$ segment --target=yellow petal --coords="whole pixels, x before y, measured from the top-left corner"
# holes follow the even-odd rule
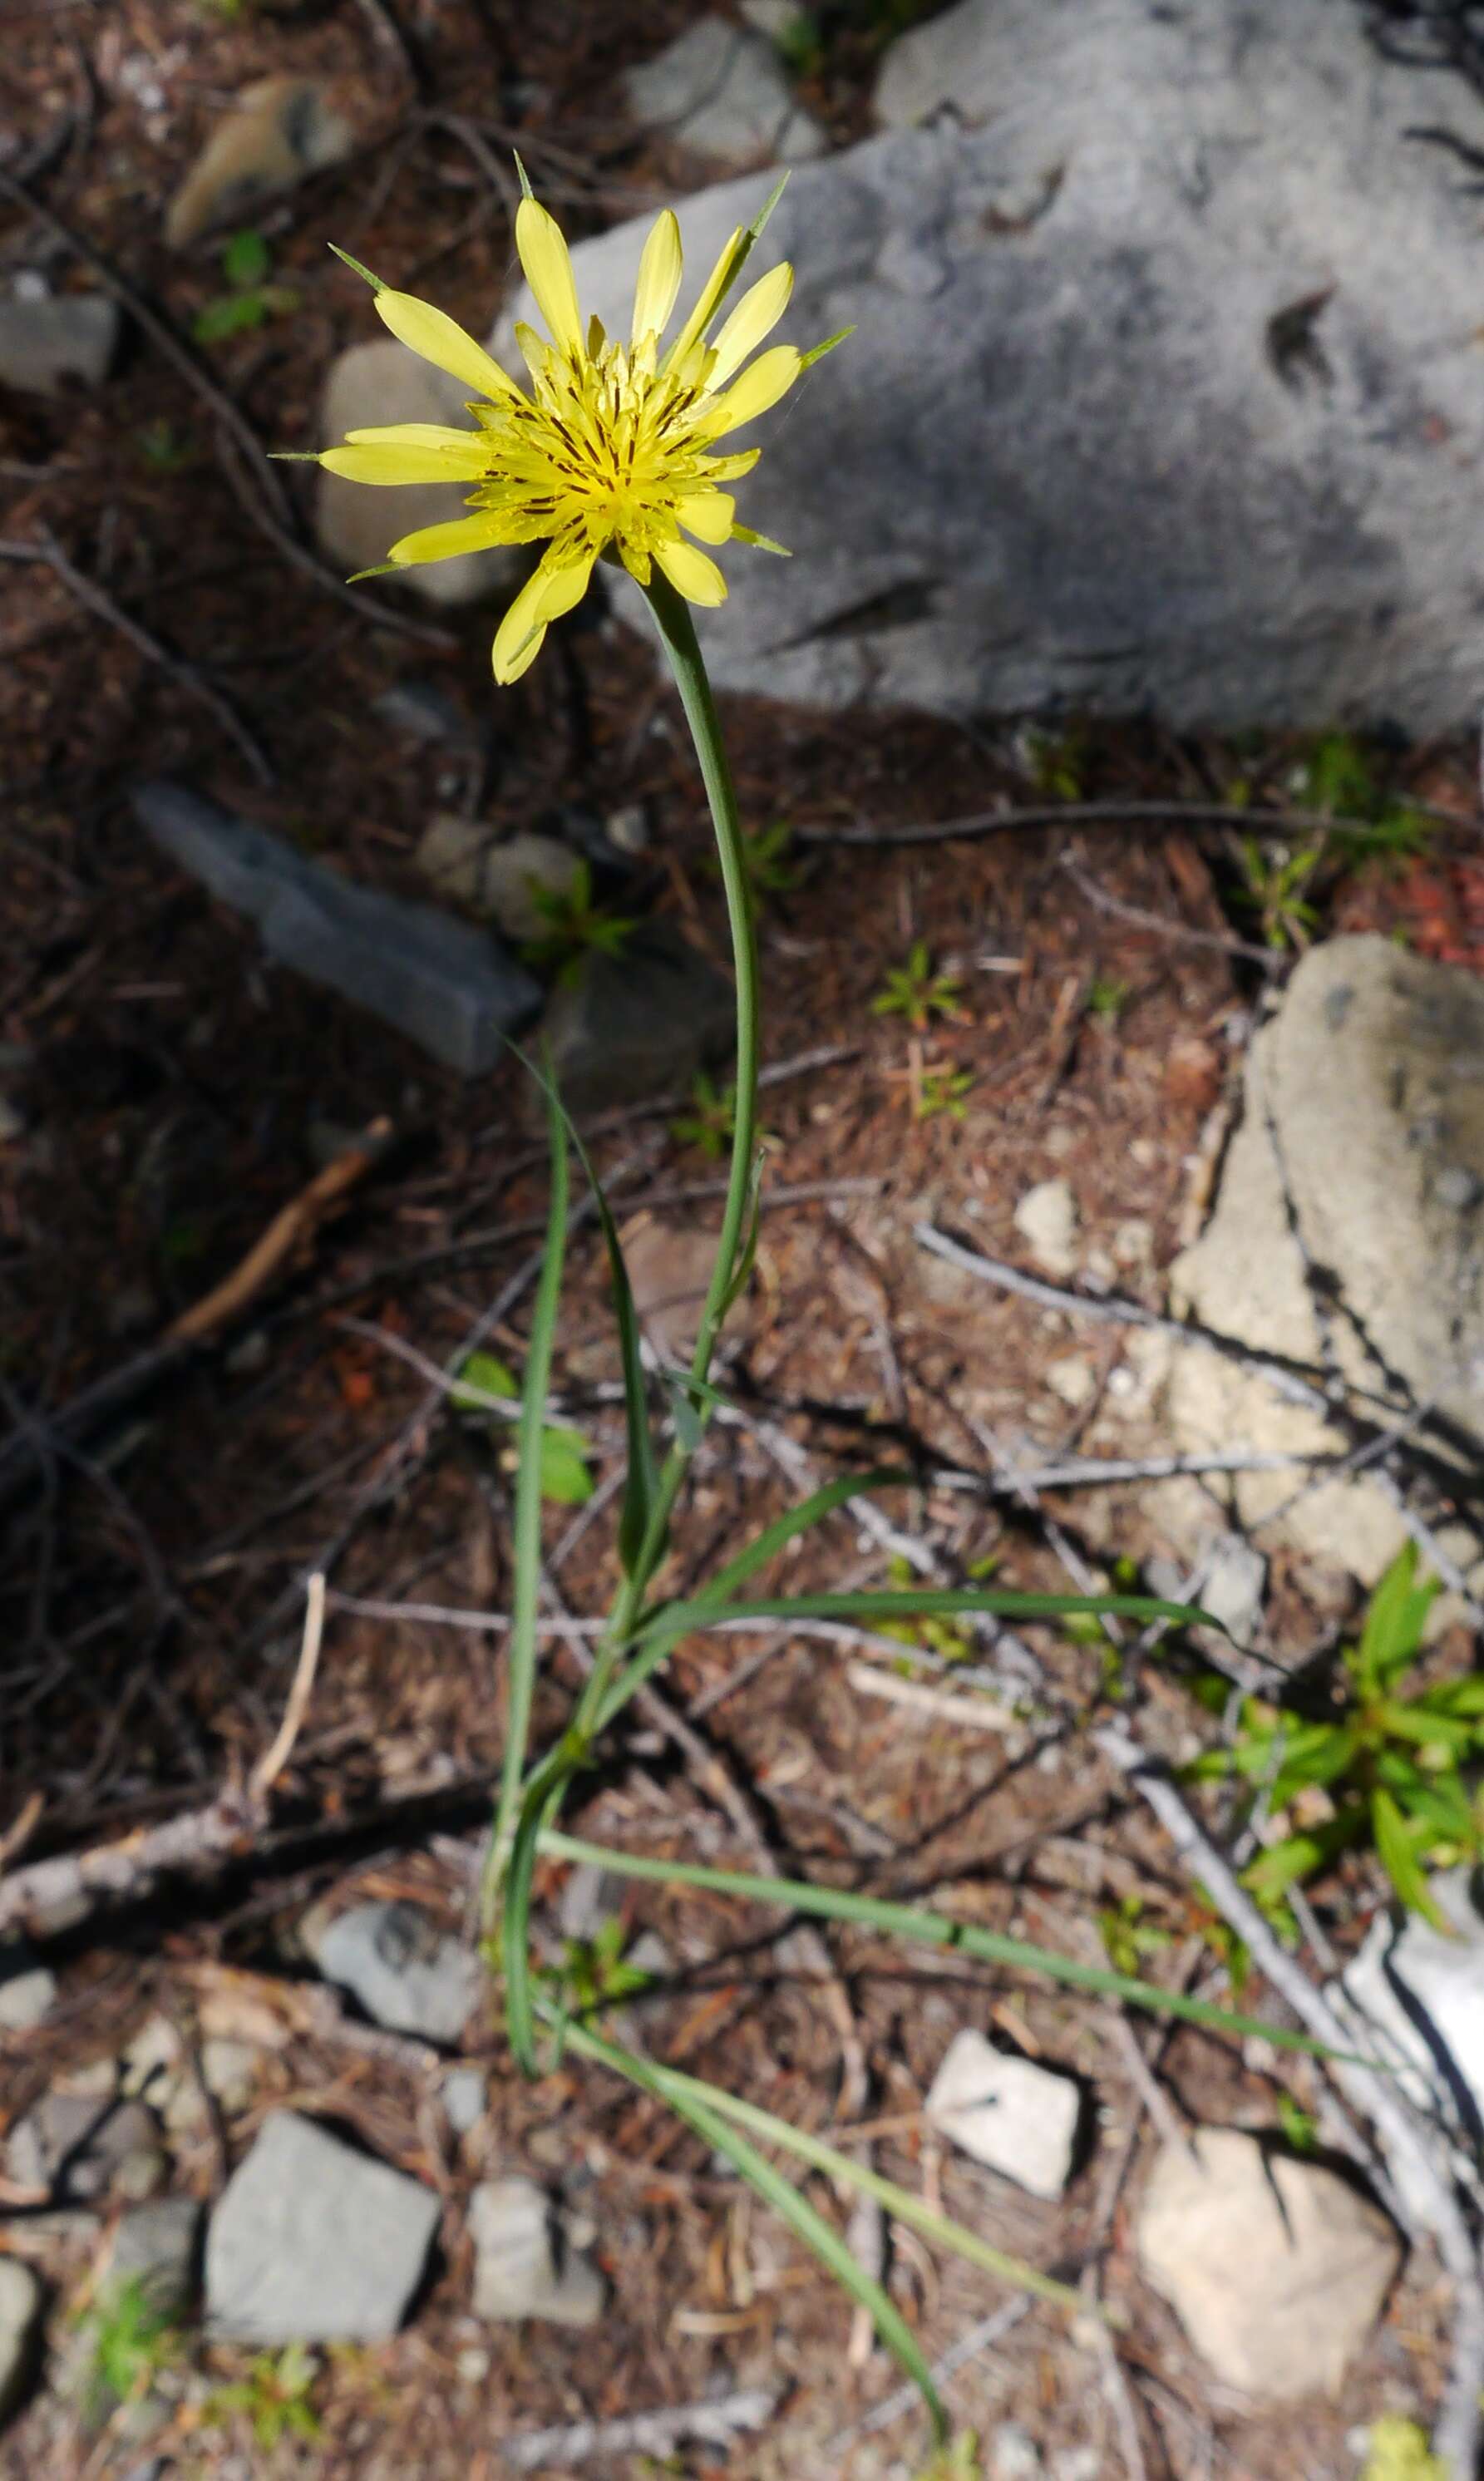
[[[497,399],[520,394],[513,382],[489,354],[447,314],[410,295],[387,290],[376,294],[376,308],[390,331],[410,349],[483,395]]]
[[[473,448],[483,450],[487,463],[488,452],[480,433],[470,430],[433,424],[408,423],[396,425],[350,430],[346,434],[347,444],[428,449],[463,457]]]
[[[771,331],[787,308],[794,286],[794,271],[786,261],[769,272],[749,289],[727,318],[715,343],[716,359],[707,382],[712,389],[719,388]]]
[[[803,359],[796,347],[781,346],[770,349],[750,365],[715,403],[698,427],[707,438],[719,437],[755,418],[777,403],[799,376]]]
[[[704,491],[684,495],[676,503],[675,511],[680,523],[703,541],[713,544],[724,543],[730,536],[735,514],[736,502],[732,495],[718,491]]]
[[[523,198],[517,213],[516,245],[526,279],[555,342],[565,353],[578,359],[582,353],[582,333],[575,282],[567,246],[553,217],[534,199]]]
[[[739,479],[751,471],[760,459],[762,452],[758,447],[718,457],[706,457],[703,461],[704,470],[711,483],[719,483]]]
[[[405,446],[388,447],[368,443],[349,444],[322,452],[319,461],[326,470],[359,483],[389,485],[479,480],[488,472],[489,457],[482,443],[477,440],[460,456],[450,451]]]
[[[727,596],[726,582],[718,566],[706,555],[690,544],[678,541],[655,544],[654,559],[669,581],[688,601],[704,606],[716,606]]]
[[[426,526],[406,535],[391,546],[386,557],[399,566],[438,561],[487,548],[500,539],[497,523],[486,516],[479,515]]]
[[[543,562],[529,579],[503,618],[493,642],[492,657],[495,679],[503,685],[517,679],[534,658],[548,623],[573,608],[586,589],[596,554],[589,552],[560,564]]]
[[[539,567],[523,587],[502,619],[493,641],[492,656],[495,679],[503,684],[517,678],[534,657],[544,630],[537,606],[544,582]],[[534,643],[526,647],[533,632],[537,633]]]
[[[665,358],[667,365],[681,363],[689,351],[703,334],[725,292],[733,259],[743,237],[743,227],[737,227],[727,241],[698,300]]]
[[[647,237],[639,266],[636,288],[631,341],[636,349],[647,333],[659,338],[672,314],[682,276],[683,258],[679,225],[673,211],[665,209],[659,217]]]

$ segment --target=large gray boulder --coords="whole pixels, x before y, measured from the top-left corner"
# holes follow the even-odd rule
[[[1360,9],[1327,0],[971,0],[903,39],[886,61],[879,97],[886,132],[794,174],[756,262],[792,257],[799,282],[785,332],[808,344],[852,322],[858,330],[757,433],[766,457],[740,495],[743,520],[793,546],[792,562],[729,552],[730,606],[700,619],[709,661],[723,685],[839,709],[864,697],[953,713],[1048,705],[1232,726],[1393,718],[1418,731],[1455,724],[1477,705],[1484,651],[1474,474],[1484,449],[1477,203],[1458,162],[1407,135],[1419,121],[1480,141],[1480,106],[1460,82],[1418,78],[1368,45]],[[623,328],[647,216],[575,251],[584,305]],[[771,186],[768,172],[707,190],[682,208],[690,283]]]

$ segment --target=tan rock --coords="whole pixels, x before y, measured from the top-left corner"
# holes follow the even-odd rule
[[[279,75],[261,80],[242,91],[233,110],[218,126],[168,209],[165,229],[170,247],[181,249],[213,228],[249,219],[268,200],[295,187],[309,174],[345,159],[355,139],[350,122],[330,105],[324,84],[313,79]]]
[[[468,429],[467,389],[388,336],[349,347],[333,363],[326,380],[316,445],[334,445],[351,429],[410,422],[429,422]],[[320,471],[314,523],[322,550],[349,575],[381,564],[392,542],[422,527],[465,516],[467,485],[433,483],[376,488]],[[498,588],[512,573],[512,555],[507,551],[482,552],[408,568],[403,582],[429,602],[445,607],[473,602]]]
[[[1202,2129],[1188,2142],[1168,2143],[1159,2155],[1139,2210],[1135,2240],[1144,2276],[1172,2306],[1195,2347],[1222,2382],[1250,2395],[1289,2401],[1322,2390],[1334,2396],[1377,2318],[1403,2254],[1399,2236],[1381,2209],[1330,2170],[1270,2151],[1254,2136],[1237,2130]]]

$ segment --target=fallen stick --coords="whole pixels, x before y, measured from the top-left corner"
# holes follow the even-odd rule
[[[283,1208],[247,1255],[224,1280],[173,1322],[163,1339],[166,1345],[200,1342],[242,1314],[290,1256],[312,1237],[322,1220],[346,1199],[382,1154],[392,1136],[392,1122],[381,1116],[371,1123],[358,1142],[326,1164],[298,1196]]]
[[[752,2390],[681,2407],[624,2416],[604,2422],[585,2421],[507,2436],[500,2442],[502,2462],[523,2472],[603,2455],[638,2454],[667,2460],[688,2441],[725,2447],[741,2433],[761,2430],[772,2416],[778,2398],[771,2391]]]

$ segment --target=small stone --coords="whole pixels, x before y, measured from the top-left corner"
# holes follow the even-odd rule
[[[996,2431],[991,2449],[990,2470],[993,2481],[1037,2481],[1045,2468],[1038,2445],[1028,2431],[1017,2423],[1006,2423]]]
[[[716,1236],[697,1226],[677,1224],[652,1217],[625,1235],[624,1249],[636,1313],[641,1328],[663,1359],[675,1364],[690,1358],[716,1259]]]
[[[31,2381],[37,2363],[42,2294],[41,2285],[31,2268],[13,2257],[0,2257],[0,2420],[6,2419],[16,2407]]]
[[[649,849],[651,840],[648,814],[643,802],[636,802],[617,807],[608,814],[605,823],[608,840],[614,849],[629,857],[640,856]]]
[[[1334,2396],[1375,2322],[1403,2255],[1398,2235],[1379,2208],[1328,2169],[1286,2156],[1240,2130],[1202,2129],[1190,2140],[1162,2147],[1137,2214],[1137,2249],[1145,2277],[1171,2305],[1198,2351],[1222,2382],[1254,2396],[1290,2401],[1321,2390]]]
[[[1043,1374],[1046,1386],[1070,1407],[1079,1408],[1088,1402],[1097,1390],[1096,1375],[1086,1361],[1076,1355],[1059,1359],[1047,1366]]]
[[[99,2286],[100,2303],[116,2299],[126,2285],[136,2285],[152,2314],[172,2324],[185,2316],[195,2296],[201,2209],[195,2199],[176,2197],[138,2207],[123,2215],[116,2232],[107,2266]]]
[[[22,2186],[48,2189],[64,2204],[87,2203],[110,2194],[139,2201],[157,2190],[168,2174],[168,2162],[159,2143],[157,2121],[140,2101],[51,2090],[12,2129],[7,2157],[10,2177]]]
[[[34,1950],[20,1941],[0,1947],[0,2032],[20,2033],[33,2029],[43,2021],[58,1996],[58,1985],[55,1975],[35,1958]]]
[[[625,82],[630,109],[637,120],[715,162],[739,168],[755,164],[802,162],[820,154],[826,144],[822,131],[795,102],[773,44],[761,33],[710,15],[700,18],[654,58],[628,72]]]
[[[117,351],[121,317],[116,300],[105,295],[75,293],[37,300],[0,299],[0,384],[21,392],[58,398],[71,386],[97,387],[106,379]]]
[[[207,2326],[217,2337],[267,2346],[335,2341],[376,2342],[397,2333],[424,2268],[441,2212],[437,2196],[419,2182],[353,2150],[312,2122],[290,2111],[271,2113],[214,2209],[208,2232],[205,2270]]]
[[[965,2153],[1035,2195],[1053,2200],[1062,2194],[1073,2168],[1083,2113],[1081,2090],[1074,2079],[1016,2054],[1001,2051],[972,2027],[958,2030],[935,2076],[924,2105],[933,2124]]]
[[[484,2071],[476,2067],[466,2066],[451,2070],[444,2077],[442,2088],[443,2108],[450,2127],[456,2135],[466,2136],[477,2127],[485,2114],[488,2096],[488,2078]]]
[[[321,1973],[351,1991],[370,2018],[385,2027],[441,2043],[456,2043],[486,1985],[485,1971],[468,1944],[440,1930],[426,1913],[410,1903],[379,1901],[359,1905],[338,1915],[319,1936],[311,1952]]]
[[[323,83],[309,78],[278,75],[258,81],[242,91],[232,112],[217,127],[167,211],[165,230],[169,247],[181,249],[210,230],[231,222],[246,222],[266,200],[287,192],[311,173],[346,159],[355,140],[349,122],[330,106]]]
[[[1022,1196],[1014,1211],[1014,1225],[1028,1244],[1033,1260],[1050,1275],[1063,1279],[1076,1272],[1078,1212],[1071,1187],[1063,1177],[1037,1183]]]
[[[572,891],[582,865],[580,856],[557,839],[523,829],[501,843],[482,822],[446,814],[435,819],[425,832],[415,854],[416,865],[440,896],[460,901],[493,921],[515,942],[538,940],[551,927],[537,900],[539,894],[560,897]]]
[[[574,1942],[588,1942],[622,1910],[629,1881],[594,1862],[582,1862],[570,1870],[560,1890],[558,1908],[559,1926],[563,1937]]]
[[[596,2267],[572,2245],[562,2215],[547,2193],[528,2179],[513,2177],[477,2186],[470,2203],[469,2225],[477,2252],[473,2304],[476,2314],[497,2323],[531,2319],[584,2328],[599,2320],[607,2298],[607,2285]]]
[[[1263,1555],[1239,1536],[1227,1534],[1218,1545],[1192,1598],[1240,1644],[1249,1641],[1261,1620],[1268,1563]]]
[[[630,936],[620,956],[590,950],[582,957],[574,980],[557,987],[548,1005],[544,1027],[557,1083],[569,1110],[582,1114],[689,1088],[699,1069],[715,1067],[727,1054],[734,1036],[734,996],[729,984],[667,925],[651,925]]]
[[[440,911],[360,887],[273,835],[163,778],[137,788],[131,797],[136,815],[157,845],[216,896],[256,921],[269,954],[390,1024],[449,1066],[467,1075],[484,1074],[503,1057],[505,1035],[522,1024],[540,1002],[539,987],[493,935]]]
[[[469,430],[467,388],[386,335],[343,350],[328,370],[314,445],[335,445],[350,430],[411,422]],[[349,575],[381,564],[392,542],[423,527],[466,516],[467,485],[435,482],[403,485],[394,491],[371,488],[320,469],[315,493],[315,527],[321,550]],[[512,553],[493,549],[407,567],[398,583],[435,606],[450,607],[475,602],[498,589],[512,574]]]
[[[489,734],[476,726],[462,707],[439,684],[414,679],[400,681],[373,700],[372,713],[381,724],[426,745],[441,745],[477,754],[485,744]]]

